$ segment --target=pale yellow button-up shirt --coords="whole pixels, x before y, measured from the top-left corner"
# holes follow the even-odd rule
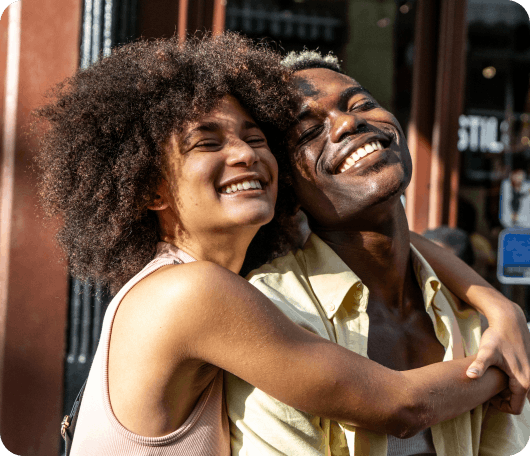
[[[268,297],[292,320],[314,333],[367,357],[369,320],[366,310],[369,292],[362,282],[324,242],[313,233],[303,249],[277,259],[250,274],[249,281]],[[225,374],[225,387],[231,431],[232,455],[270,455],[307,456],[326,455],[387,456],[387,435],[337,423],[299,411],[276,400],[253,386],[230,374]],[[522,416],[514,416],[501,413],[486,404],[453,419],[437,424],[431,428],[434,445],[438,456],[494,456],[513,455],[524,449],[530,434],[530,409],[527,402]],[[445,349],[444,362],[477,353],[480,339],[480,323],[477,313],[469,309],[461,310],[445,288],[441,285],[434,272],[420,254],[411,246],[415,273],[422,288],[426,311],[432,320],[436,335]]]

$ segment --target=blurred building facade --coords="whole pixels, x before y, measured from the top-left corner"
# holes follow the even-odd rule
[[[110,51],[112,47],[142,36],[149,38],[231,29],[270,43],[282,52],[306,48],[337,53],[347,73],[369,89],[383,106],[395,113],[407,134],[414,165],[414,176],[406,194],[406,209],[411,229],[420,232],[443,225],[458,226],[474,236],[475,267],[495,285],[495,251],[498,234],[503,225],[523,223],[526,216],[527,177],[530,172],[530,23],[523,8],[507,0],[48,0],[18,0],[3,13],[0,23],[0,158],[2,162],[0,224],[0,432],[6,447],[18,455],[58,455],[62,451],[58,425],[86,376],[98,340],[101,320],[109,295],[103,287],[69,278],[53,240],[54,227],[45,221],[38,208],[35,187],[36,175],[30,163],[38,145],[28,130],[31,110],[42,104],[45,91],[80,67],[85,67]],[[526,286],[504,286],[503,291],[526,309],[530,298]],[[517,203],[510,203],[502,219],[502,191],[516,195]]]

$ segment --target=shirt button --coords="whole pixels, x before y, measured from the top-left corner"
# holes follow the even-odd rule
[[[330,305],[329,308],[330,311],[334,311],[335,310],[335,306],[334,305]]]

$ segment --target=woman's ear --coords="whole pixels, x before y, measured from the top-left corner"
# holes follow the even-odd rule
[[[153,201],[148,207],[149,210],[158,211],[163,210],[169,207],[169,188],[168,184],[166,180],[162,178],[162,179],[157,190],[157,192]]]

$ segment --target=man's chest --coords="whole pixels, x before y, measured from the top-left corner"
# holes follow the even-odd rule
[[[404,319],[387,311],[383,311],[375,306],[368,306],[367,312],[369,317],[368,344],[368,358],[394,370],[407,370],[421,367],[430,364],[443,361],[445,350],[436,336],[432,322],[428,314],[424,311],[415,312]]]

